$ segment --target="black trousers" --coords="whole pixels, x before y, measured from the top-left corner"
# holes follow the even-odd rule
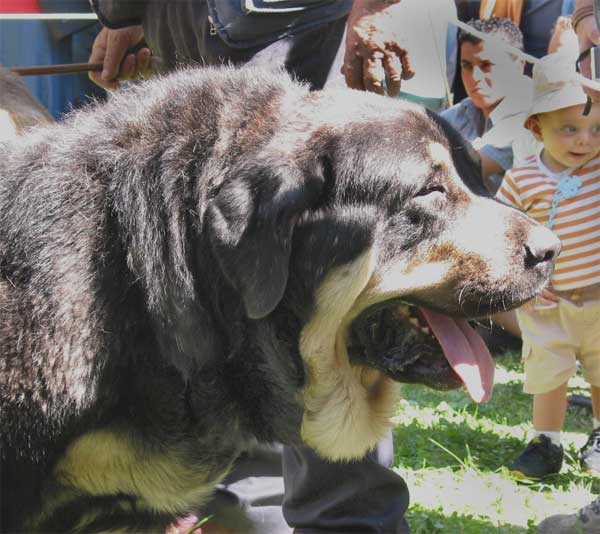
[[[284,447],[280,445],[262,446],[240,458],[235,468],[224,483],[217,486],[215,497],[204,511],[212,515],[215,523],[247,533],[268,534],[284,534],[292,532],[310,534],[319,532],[397,534],[410,532],[404,517],[409,501],[407,486],[402,478],[389,468],[393,459],[392,437],[391,433],[364,459],[356,462],[336,463],[325,461],[308,448]]]

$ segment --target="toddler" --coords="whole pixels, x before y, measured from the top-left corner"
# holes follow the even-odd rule
[[[523,342],[522,355],[525,373],[524,391],[533,395],[533,423],[535,435],[524,451],[512,464],[511,470],[515,476],[537,479],[561,471],[563,456],[560,435],[567,409],[567,382],[576,370],[577,360],[581,363],[586,381],[590,382],[594,417],[590,439],[579,453],[583,467],[600,471],[600,141],[600,104],[591,104],[578,81],[574,65],[566,55],[552,54],[541,59],[533,68],[533,102],[524,124],[543,145],[541,151],[507,172],[496,197],[522,210],[538,221],[550,227],[562,241],[562,251],[557,260],[550,286],[540,296],[517,311]]]

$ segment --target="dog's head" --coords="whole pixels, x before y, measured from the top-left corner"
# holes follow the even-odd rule
[[[474,401],[488,400],[493,385],[493,364],[489,351],[465,319],[513,308],[533,297],[547,284],[559,246],[556,236],[521,213],[488,197],[480,183],[478,157],[446,122],[420,108],[367,95],[346,92],[307,97],[293,125],[287,124],[258,150],[255,158],[218,192],[211,207],[213,247],[230,282],[238,288],[250,319],[269,320],[292,316],[302,324],[298,346],[308,375],[302,398],[304,405],[303,438],[323,453],[334,458],[359,456],[384,432],[395,394],[391,381],[418,382],[444,390],[465,384]]]

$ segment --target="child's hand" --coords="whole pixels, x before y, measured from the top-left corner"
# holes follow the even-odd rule
[[[560,299],[558,295],[550,288],[546,288],[535,298],[525,304],[523,308],[529,311],[544,309],[548,309],[556,307]]]

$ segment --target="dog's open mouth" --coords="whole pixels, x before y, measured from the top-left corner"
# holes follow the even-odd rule
[[[453,389],[464,385],[474,401],[483,402],[490,398],[493,386],[494,368],[492,357],[483,340],[464,319],[456,319],[394,299],[371,307],[354,320],[350,328],[348,351],[353,364],[364,365],[378,369],[398,382],[421,383],[435,389]]]

